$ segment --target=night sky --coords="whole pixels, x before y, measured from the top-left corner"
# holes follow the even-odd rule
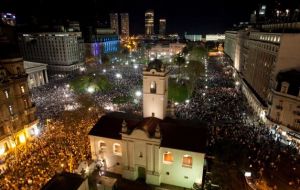
[[[153,9],[155,13],[155,24],[158,26],[158,19],[162,17],[167,19],[167,33],[179,32],[181,35],[183,32],[204,34],[209,33],[222,33],[236,23],[243,21],[249,21],[251,12],[258,6],[258,0],[239,1],[235,0],[208,0],[204,1],[198,0],[126,0],[67,0],[0,0],[2,7],[0,4],[0,11],[11,11],[16,12],[18,21],[21,22],[29,17],[33,15],[40,20],[51,19],[64,19],[79,20],[84,23],[91,22],[96,15],[102,20],[108,19],[108,12],[128,12],[130,16],[130,25],[131,33],[144,33],[144,12],[148,9]],[[158,27],[154,28],[158,32]]]

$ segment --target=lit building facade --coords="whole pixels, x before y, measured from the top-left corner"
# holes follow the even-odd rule
[[[27,139],[32,137],[38,133],[37,125],[38,121],[35,114],[36,110],[35,105],[31,102],[29,92],[27,81],[27,75],[23,66],[23,58],[13,58],[11,59],[4,59],[0,60],[0,157],[6,155],[9,151],[14,149],[17,146],[25,143]]]
[[[0,13],[1,18],[1,22],[4,24],[12,26],[15,26],[16,24],[16,17],[14,13]]]
[[[118,17],[118,13],[110,13],[110,23],[111,29],[113,29],[118,36],[119,34],[119,24]]]
[[[25,71],[28,75],[28,85],[29,89],[30,89],[44,85],[48,83],[47,65],[45,64],[34,62],[24,61],[24,67]]]
[[[117,52],[120,48],[120,41],[119,36],[115,34],[114,30],[110,29],[100,28],[102,29],[96,29],[96,33],[92,34],[90,39],[85,44],[85,49],[86,63],[101,63],[101,57],[104,53],[108,54]]]
[[[166,35],[166,19],[159,19],[159,35],[163,36]]]
[[[193,42],[197,41],[201,41],[202,39],[202,35],[198,34],[189,34],[185,33],[184,38],[185,36],[185,39]]]
[[[156,59],[160,59],[164,61],[168,61],[169,62],[173,60],[171,58],[182,51],[182,49],[187,45],[183,43],[170,43],[168,44],[158,44],[152,47],[149,51],[149,59],[152,60]]]
[[[204,151],[206,144],[206,128],[204,123],[191,123],[187,121],[170,119],[166,117],[166,111],[168,88],[168,70],[163,66],[162,62],[156,60],[151,62],[144,68],[143,75],[143,118],[125,113],[115,112],[102,116],[92,129],[89,134],[92,156],[93,159],[101,162],[106,170],[122,174],[122,177],[131,180],[135,180],[141,178],[145,180],[147,184],[159,185],[163,183],[189,188],[196,186],[202,186],[204,177],[203,173],[205,162],[205,155]]]
[[[277,85],[275,87],[270,93],[268,104],[268,118],[273,122],[279,125],[281,124],[290,128],[294,130],[300,131],[300,71],[294,70],[288,70],[290,71],[280,72],[277,76],[276,80]]]
[[[154,11],[152,10],[147,10],[149,11],[145,12],[145,35],[154,35]]]
[[[224,41],[225,39],[225,34],[206,34],[206,36],[205,40],[208,41]]]
[[[47,67],[50,72],[72,72],[80,68],[84,63],[84,45],[82,37],[81,32],[64,32],[62,33],[43,33],[23,34],[19,35],[19,46],[22,54],[24,58],[24,60],[29,61],[43,63],[47,64]]]
[[[269,95],[272,89],[276,89],[276,77],[279,72],[288,70],[300,67],[300,57],[297,52],[300,47],[300,34],[290,33],[269,33],[247,30],[243,30],[239,31],[226,31],[225,50],[226,54],[232,59],[234,67],[239,75],[242,86],[242,90],[252,107],[257,113],[258,115],[263,116],[267,115],[268,106],[267,105]]]
[[[130,35],[129,30],[129,14],[127,13],[122,13],[120,14],[121,20],[121,36],[124,37],[128,37]]]

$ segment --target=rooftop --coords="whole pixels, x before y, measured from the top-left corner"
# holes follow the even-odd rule
[[[300,88],[300,71],[294,70],[291,70],[287,71],[278,73],[277,78],[277,84],[276,91],[280,92],[281,88],[281,86],[282,82],[286,82],[290,84],[289,85],[288,92],[287,93],[294,96],[298,96]]]
[[[77,190],[83,182],[84,180],[80,175],[72,173],[64,172],[63,173],[57,174],[50,179],[41,189],[42,190]]]
[[[106,115],[102,116],[89,133],[89,135],[97,136],[116,139],[121,140],[122,124],[123,120],[127,123],[128,133],[130,135],[134,129],[140,129],[144,130],[147,134],[149,138],[154,137],[156,127],[159,126],[161,134],[161,146],[171,148],[184,150],[196,152],[205,152],[206,143],[207,139],[207,132],[206,123],[194,120],[195,121],[178,120],[176,119],[166,118],[162,120],[152,117],[147,118],[143,118],[132,115],[126,113],[114,112]]]
[[[163,67],[163,64],[161,60],[157,59],[154,60],[148,63],[148,65],[146,69],[146,71],[150,71],[152,69],[156,70],[157,72],[161,72]]]

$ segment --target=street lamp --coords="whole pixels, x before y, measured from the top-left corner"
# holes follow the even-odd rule
[[[122,79],[122,75],[119,73],[117,73],[116,76],[116,78],[120,79],[121,77]]]
[[[135,94],[136,95],[134,96],[141,97],[142,94],[141,91],[136,91]]]
[[[88,92],[92,94],[93,93],[95,92],[95,88],[91,86],[90,85],[87,89]]]

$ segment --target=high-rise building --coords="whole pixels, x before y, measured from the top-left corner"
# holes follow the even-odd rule
[[[0,62],[0,157],[4,155],[12,149],[13,149],[17,146],[25,143],[27,139],[29,139],[38,133],[37,125],[38,121],[36,115],[35,116],[36,109],[35,105],[31,102],[30,97],[27,81],[27,75],[23,66],[23,58],[10,58],[8,59],[1,59]]]
[[[153,10],[149,10],[145,12],[145,35],[153,35],[154,33],[154,12]]]
[[[122,13],[120,14],[121,18],[121,35],[125,37],[128,37],[129,35],[129,14],[127,13]]]
[[[111,29],[115,30],[116,34],[120,35],[119,34],[119,26],[118,17],[118,13],[110,13],[110,25]]]
[[[21,52],[25,60],[35,62],[44,63],[48,64],[48,70],[54,72],[71,72],[76,70],[80,68],[84,63],[84,45],[82,37],[81,32],[62,32],[60,33],[41,33],[23,34],[19,35],[19,44]]]
[[[159,34],[164,36],[166,33],[166,19],[159,19]]]

